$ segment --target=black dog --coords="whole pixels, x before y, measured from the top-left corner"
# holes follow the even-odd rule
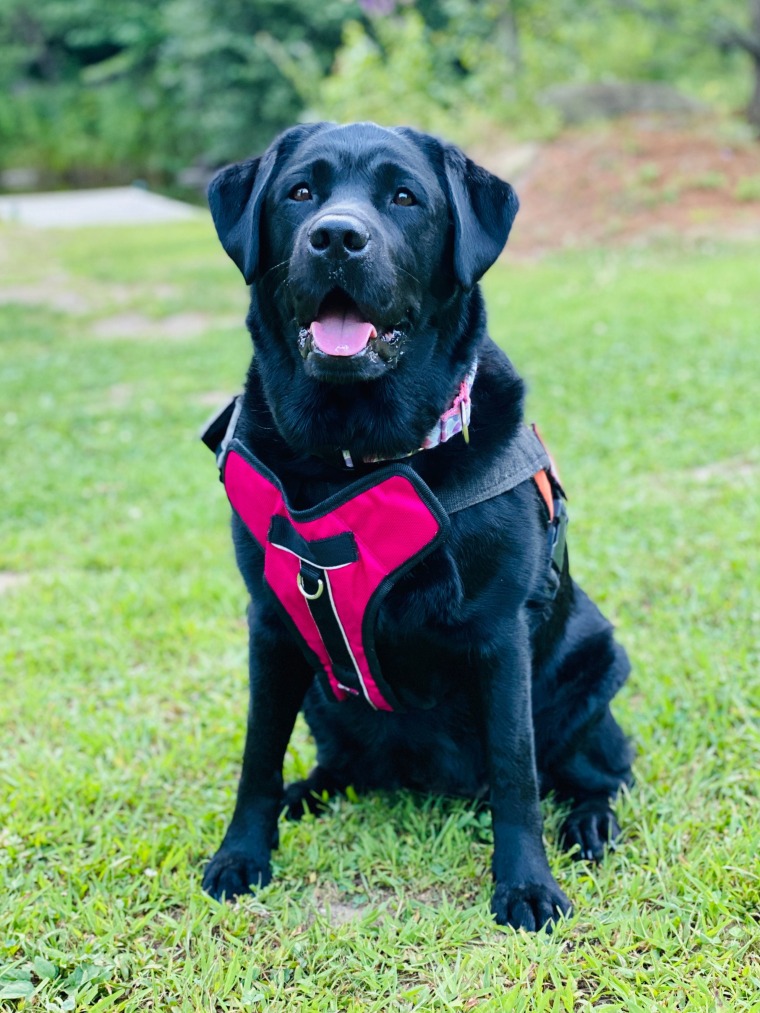
[[[292,128],[260,157],[226,168],[210,183],[209,200],[219,239],[252,288],[248,324],[256,350],[243,396],[206,438],[218,451],[233,512],[233,537],[238,563],[250,594],[250,704],[245,751],[235,812],[221,847],[206,869],[203,887],[216,898],[231,898],[268,881],[279,815],[285,808],[293,818],[342,789],[406,788],[489,801],[493,817],[493,911],[498,922],[534,930],[569,912],[571,904],[553,879],[542,844],[541,792],[572,802],[562,839],[582,857],[597,860],[619,832],[609,801],[630,777],[630,749],[608,706],[628,674],[628,661],[602,614],[569,576],[561,490],[538,441],[522,422],[523,385],[508,359],[489,338],[478,280],[500,254],[519,206],[513,188],[468,160],[458,149],[410,129],[312,124]],[[317,742],[318,765],[306,780],[283,790],[282,760],[300,708]],[[385,540],[419,539],[403,565],[389,562],[370,588],[368,575]],[[338,593],[352,566],[366,575],[364,591]],[[350,513],[355,527],[342,534],[310,537],[321,525],[343,524]]]

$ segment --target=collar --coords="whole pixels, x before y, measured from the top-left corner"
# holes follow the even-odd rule
[[[390,458],[372,455],[363,457],[361,463],[370,464],[393,460],[403,460],[423,450],[431,449],[447,441],[461,432],[464,437],[465,443],[469,443],[469,426],[471,415],[471,392],[477,371],[478,361],[476,357],[470,370],[461,383],[458,392],[449,408],[442,414],[435,425],[426,436],[419,447],[405,454]],[[355,468],[355,463],[349,450],[343,449],[341,453],[346,468]]]

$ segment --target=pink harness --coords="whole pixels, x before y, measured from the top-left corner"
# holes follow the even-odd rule
[[[566,514],[559,485],[546,452],[535,431],[524,426],[489,472],[436,497],[410,466],[396,461],[355,481],[339,493],[305,511],[290,507],[279,479],[234,436],[243,397],[237,397],[208,424],[201,438],[216,453],[221,476],[230,504],[264,553],[264,579],[274,595],[284,621],[291,628],[330,696],[340,701],[362,695],[375,710],[403,710],[381,673],[375,646],[375,625],[380,604],[397,580],[439,545],[449,528],[449,515],[500,494],[532,478],[548,510],[549,581],[555,593],[564,561]]]
[[[234,438],[228,446],[223,468],[223,482],[232,507],[264,551],[264,577],[299,636],[307,654],[325,676],[335,699],[362,694],[373,708],[387,711],[401,709],[381,676],[374,647],[375,618],[382,599],[400,575],[430,552],[440,541],[449,522],[445,512],[411,468],[398,464],[351,484],[345,491],[308,510],[291,510],[277,479]]]

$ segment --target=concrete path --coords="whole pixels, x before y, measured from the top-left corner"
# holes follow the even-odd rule
[[[87,190],[0,196],[0,221],[7,221],[38,228],[71,228],[90,226],[156,223],[192,219],[206,215],[202,209],[135,187],[122,187]]]

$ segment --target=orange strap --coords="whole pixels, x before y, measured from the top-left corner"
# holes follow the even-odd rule
[[[533,478],[537,486],[539,492],[546,504],[549,514],[550,523],[554,518],[554,510],[553,495],[550,482],[547,474],[545,470],[541,470],[534,475]]]

